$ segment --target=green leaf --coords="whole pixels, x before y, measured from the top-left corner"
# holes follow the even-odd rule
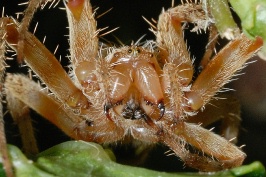
[[[17,147],[9,145],[9,151],[14,168],[15,176],[18,177],[73,177],[90,177],[88,176],[97,177],[140,177],[138,176],[147,177],[190,177],[206,176],[206,175],[214,177],[236,177],[240,176],[251,177],[259,177],[265,176],[265,169],[260,162],[255,162],[249,165],[246,165],[229,170],[212,173],[173,173],[159,172],[142,168],[118,164],[109,157],[110,151],[106,152],[101,146],[95,143],[80,141],[70,141],[55,146],[39,154],[34,161],[27,159]],[[0,177],[5,177],[4,172],[0,162]]]
[[[226,37],[228,39],[232,39],[237,35],[239,34],[239,30],[238,27],[233,18],[229,7],[228,4],[228,0],[207,0],[206,3],[207,3],[206,6],[209,7],[211,13],[215,21],[215,25],[217,28],[222,37]]]
[[[241,20],[241,24],[244,32],[251,38],[254,38],[258,36],[262,37],[263,41],[264,41],[266,41],[266,30],[265,32],[266,26],[266,1],[264,0],[229,0],[235,12],[237,13]],[[264,56],[266,53],[266,46],[265,42],[264,43],[263,50]]]

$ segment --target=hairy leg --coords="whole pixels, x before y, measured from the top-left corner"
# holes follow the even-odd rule
[[[19,131],[22,141],[22,149],[25,154],[29,157],[35,155],[39,152],[38,149],[36,140],[34,134],[34,129],[32,123],[32,121],[30,115],[30,111],[29,107],[22,102],[16,98],[10,93],[8,89],[5,89],[8,108],[13,119],[15,124],[18,126]]]
[[[222,121],[221,122],[219,130],[219,134],[224,137],[231,142],[236,143],[240,126],[241,119],[240,116],[240,105],[239,101],[235,98],[233,94],[227,93],[221,93],[217,95],[217,99],[212,99],[205,107],[203,111],[199,111],[195,116],[189,117],[187,118],[186,122],[194,123],[199,124],[203,127],[206,127],[218,121]]]
[[[38,39],[36,39],[34,35],[26,31],[24,35],[25,37],[24,42],[23,53],[25,57],[25,61],[30,68],[32,69],[57,97],[63,102],[75,109],[81,109],[81,110],[85,109],[90,105],[87,99],[82,93],[82,91],[77,88],[69,77],[68,75],[56,58],[52,55]],[[18,24],[13,20],[9,18],[2,18],[1,21],[4,25],[3,27],[6,32],[4,38],[9,46],[11,46],[16,51],[18,46],[17,44],[19,39]]]
[[[12,96],[18,99],[31,108],[58,127],[71,138],[79,140],[92,141],[100,143],[107,142],[113,142],[118,140],[122,138],[124,134],[123,128],[119,127],[113,122],[105,118],[105,114],[101,116],[97,111],[93,115],[94,109],[87,110],[92,112],[91,117],[84,117],[74,113],[72,110],[66,107],[52,96],[49,96],[47,92],[43,91],[41,87],[38,84],[26,77],[21,75],[13,75],[9,74],[6,79],[5,87]]]
[[[176,124],[173,128],[164,135],[163,142],[167,145],[183,160],[185,164],[193,168],[199,169],[203,171],[216,171],[224,169],[231,168],[241,165],[243,161],[246,156],[240,149],[225,139],[203,128],[199,125],[190,124],[190,123],[181,122]]]

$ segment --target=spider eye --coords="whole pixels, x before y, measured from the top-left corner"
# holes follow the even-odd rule
[[[158,54],[159,52],[160,54],[160,50],[157,46],[154,50],[154,52]]]
[[[132,53],[132,49],[128,49],[128,52],[129,54]]]
[[[154,56],[153,53],[150,53],[149,56],[151,58]]]
[[[115,52],[114,57],[118,58],[116,57],[119,57],[119,55],[120,54],[116,53]]]
[[[142,52],[141,51],[138,47],[136,51],[138,52],[136,53],[138,53]]]

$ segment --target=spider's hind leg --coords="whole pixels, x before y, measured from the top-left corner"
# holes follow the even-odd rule
[[[192,124],[184,122],[179,122],[173,127],[172,131],[167,131],[171,134],[166,134],[162,141],[171,148],[182,160],[187,166],[204,171],[217,171],[231,168],[236,167],[241,165],[246,156],[239,148],[220,136],[209,131],[203,128],[199,125]]]
[[[22,142],[22,149],[25,154],[30,157],[31,156],[35,155],[39,152],[38,149],[36,140],[34,134],[34,130],[32,125],[32,121],[30,115],[30,110],[28,106],[12,95],[12,93],[7,89],[5,89],[6,94],[6,98],[8,109],[14,121],[14,122],[18,127]]]

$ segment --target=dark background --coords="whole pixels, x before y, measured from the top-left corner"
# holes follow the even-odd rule
[[[253,161],[258,160],[266,164],[266,138],[265,140],[266,132],[266,71],[265,73],[266,63],[258,58],[256,63],[251,64],[241,73],[246,73],[230,85],[237,90],[234,92],[240,99],[242,106],[242,126],[240,132],[239,145],[246,144],[244,150],[247,154],[247,158],[244,163],[249,163]],[[171,5],[171,0],[136,0],[132,1],[128,0],[92,0],[93,7],[100,7],[97,11],[98,15],[113,7],[112,11],[97,20],[100,28],[108,26],[110,30],[116,27],[121,27],[117,30],[104,38],[110,41],[116,42],[114,35],[126,44],[130,44],[132,41],[136,41],[145,34],[145,39],[154,39],[154,35],[148,30],[149,26],[143,19],[142,15],[148,19],[157,18],[163,8],[168,9]],[[65,65],[69,64],[66,58],[68,48],[67,37],[68,32],[67,28],[67,20],[64,10],[59,10],[58,7],[64,7],[61,1],[58,6],[49,10],[47,7],[43,10],[38,10],[38,13],[33,18],[31,30],[37,21],[39,23],[36,35],[41,41],[46,34],[47,38],[45,44],[50,51],[54,51],[58,43],[59,47],[56,57],[62,56],[62,63]],[[33,112],[32,114],[36,131],[38,142],[41,150],[43,150],[68,139],[68,138],[48,122],[40,118]],[[176,171],[183,168],[178,158],[171,156],[170,157],[163,155],[167,148],[162,146],[159,146],[150,153],[147,163],[143,166],[159,170],[172,171]],[[205,36],[201,39],[194,34],[189,33],[186,37],[190,48],[191,54],[199,60],[204,52],[205,42]],[[19,6],[16,4],[23,2],[19,0],[0,0],[0,8],[5,7],[5,15],[15,16],[15,12],[20,12],[24,10],[26,6]],[[8,114],[5,119],[6,123],[6,131],[9,143],[20,145],[18,133]],[[15,61],[8,62],[12,67],[6,71],[10,72],[24,72],[28,70],[20,67]],[[176,4],[180,3],[176,1]]]

